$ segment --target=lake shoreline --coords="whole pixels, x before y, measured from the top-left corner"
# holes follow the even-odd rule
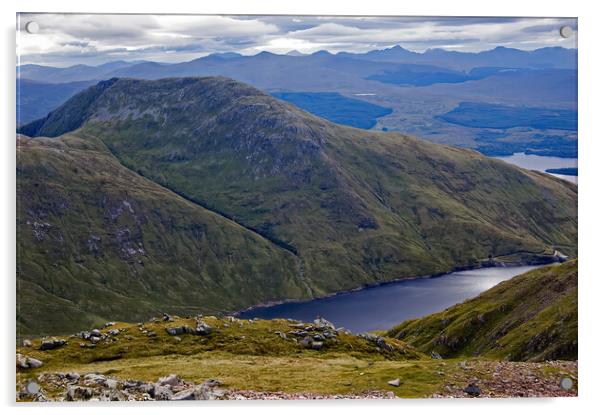
[[[338,291],[328,294],[305,299],[287,299],[271,301],[254,305],[234,312],[228,313],[227,315],[238,317],[242,314],[261,309],[287,304],[300,304],[307,303],[312,301],[328,299],[347,294],[354,293],[360,291],[399,283],[405,281],[409,281],[441,278],[457,272],[467,271],[488,268],[502,268],[526,266],[542,266],[562,262],[558,257],[551,256],[548,262],[547,258],[542,262],[523,260],[506,263],[494,260],[484,261],[477,266],[457,266],[446,272],[401,278],[378,282],[368,283],[358,287],[350,289]]]

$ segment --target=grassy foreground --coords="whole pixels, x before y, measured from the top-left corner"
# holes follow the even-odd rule
[[[282,320],[256,321],[211,317],[183,319],[175,317],[170,321],[156,320],[142,324],[118,323],[101,329],[102,339],[95,344],[78,336],[67,337],[65,345],[52,350],[40,350],[42,339],[32,340],[31,346],[18,348],[17,352],[44,362],[40,368],[17,369],[17,392],[31,381],[38,382],[47,400],[63,400],[66,388],[50,382],[46,374],[69,373],[98,373],[122,381],[133,379],[150,382],[172,373],[187,381],[199,384],[209,379],[217,379],[226,390],[258,391],[270,393],[364,396],[378,390],[399,397],[468,396],[463,389],[470,383],[478,382],[482,390],[481,396],[533,396],[575,395],[576,389],[564,392],[559,386],[560,379],[566,375],[576,380],[576,363],[518,363],[471,359],[433,359],[398,340],[373,336],[361,337],[339,329],[331,339],[327,334],[335,331],[311,324]],[[212,327],[208,335],[179,334],[169,335],[166,328],[192,327],[200,322]],[[303,346],[304,331],[310,336],[327,335],[318,348]],[[496,380],[496,373],[505,373],[506,383],[501,390]],[[527,375],[533,377],[528,388],[516,386],[529,381]],[[391,386],[388,381],[400,379],[400,386]],[[20,400],[31,400],[29,396],[21,396]]]

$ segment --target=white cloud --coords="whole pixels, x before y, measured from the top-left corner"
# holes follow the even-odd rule
[[[334,52],[343,51],[359,52],[396,45],[419,51],[434,47],[468,51],[479,51],[501,45],[529,49],[548,46],[576,47],[576,36],[570,39],[563,39],[557,34],[560,25],[569,24],[576,28],[576,21],[563,19],[471,18],[361,17],[267,16],[125,15],[34,14],[21,14],[21,24],[34,20],[40,24],[40,32],[34,36],[22,31],[18,34],[18,52],[23,63],[37,63],[55,65],[68,65],[80,63],[97,64],[116,59],[142,59],[171,62],[188,60],[211,53],[233,51],[245,54],[253,54],[264,50],[281,53],[296,49],[306,53],[324,49]]]

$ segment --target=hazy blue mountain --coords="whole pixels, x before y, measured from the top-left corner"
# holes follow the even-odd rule
[[[66,83],[56,83],[56,84],[34,81],[27,79],[21,79],[17,81],[17,124],[20,125],[45,116],[52,110],[59,106],[68,99],[82,90],[95,83],[95,81],[82,81]]]
[[[36,80],[47,83],[62,83],[89,80],[100,80],[106,77],[106,75],[113,71],[140,63],[140,61],[127,62],[125,61],[113,61],[98,66],[78,65],[62,68],[47,66],[31,64],[22,65],[17,67],[17,76],[22,79]]]

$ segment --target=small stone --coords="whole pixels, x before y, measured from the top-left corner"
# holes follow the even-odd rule
[[[387,382],[390,385],[395,387],[399,387],[401,383],[399,378],[398,378],[391,380]]]
[[[442,356],[437,352],[433,350],[432,352],[431,350],[431,357],[434,359],[442,359]]]
[[[102,337],[102,334],[99,329],[93,329],[90,333],[91,336],[100,337]]]
[[[109,331],[109,334],[114,335],[114,336],[119,334],[120,332],[120,330],[118,329],[113,329]]]
[[[26,339],[24,339],[22,343],[22,346],[25,347],[30,347],[32,346],[32,342],[30,340]]]
[[[96,343],[100,342],[101,338],[100,337],[92,336],[90,338],[90,342],[93,344],[98,344]]]
[[[470,383],[464,390],[465,393],[471,396],[476,397],[480,395],[481,394],[481,390],[476,384],[472,383]]]

